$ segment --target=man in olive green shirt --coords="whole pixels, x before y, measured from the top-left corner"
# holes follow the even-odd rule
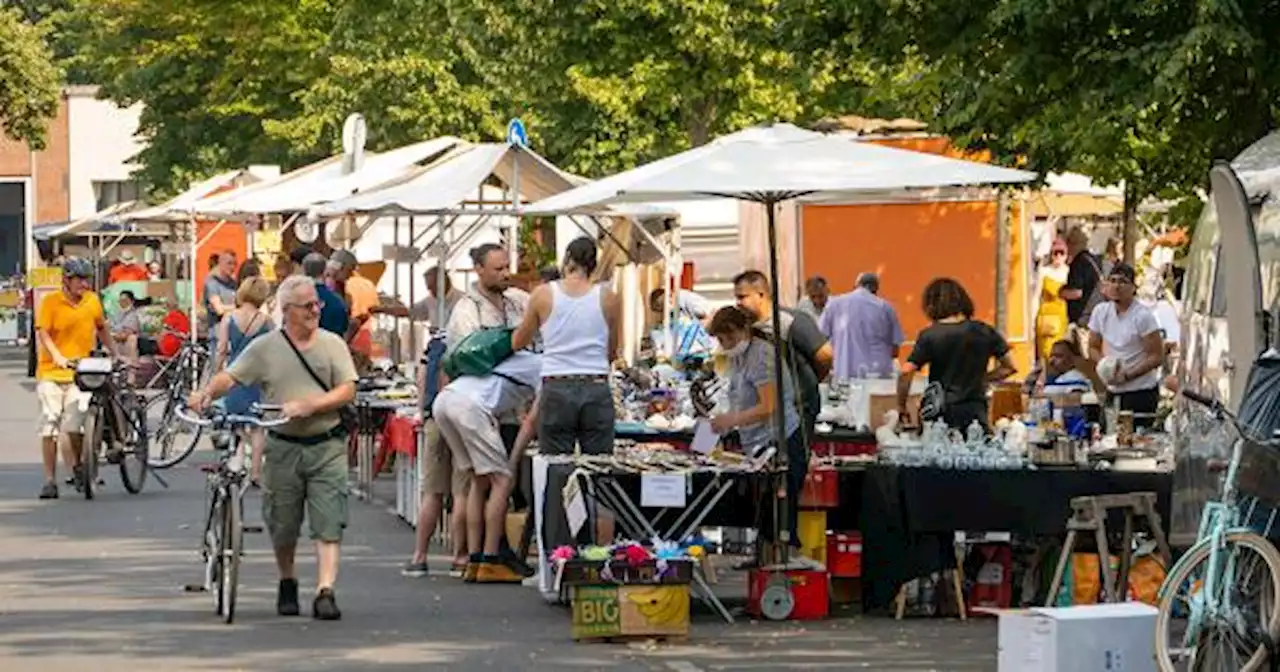
[[[202,410],[213,399],[224,395],[234,384],[262,386],[264,403],[283,405],[283,413],[291,422],[269,432],[264,452],[263,483],[263,517],[272,539],[280,578],[277,608],[280,615],[296,615],[300,612],[294,565],[297,542],[305,512],[317,547],[318,577],[313,616],[322,620],[338,620],[341,615],[333,592],[347,510],[347,441],[339,410],[354,399],[357,376],[350,352],[341,336],[319,329],[320,303],[312,280],[304,276],[292,276],[284,280],[277,293],[283,312],[283,328],[254,340],[228,368],[214,377],[206,388],[193,394],[189,405]]]

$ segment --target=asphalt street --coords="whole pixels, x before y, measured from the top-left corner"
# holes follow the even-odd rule
[[[88,503],[66,487],[60,501],[37,501],[40,478],[34,386],[25,376],[25,353],[0,351],[0,527],[0,671],[266,670],[666,670],[670,671],[823,669],[914,670],[995,670],[995,621],[913,620],[898,622],[883,617],[849,617],[814,623],[719,622],[709,613],[696,613],[688,643],[580,644],[570,640],[568,609],[547,605],[531,587],[465,585],[444,575],[448,559],[438,552],[431,559],[442,574],[422,579],[401,578],[399,570],[412,546],[412,531],[381,507],[353,501],[337,596],[345,617],[339,622],[315,622],[306,617],[281,619],[274,614],[274,568],[265,536],[248,535],[237,621],[230,627],[219,622],[208,595],[184,593],[184,586],[200,582],[202,570],[197,552],[203,502],[201,455],[167,472],[168,490],[149,480],[142,495],[127,495],[113,470],[104,470],[107,485],[97,500]],[[313,555],[309,549],[300,556],[304,614],[309,613],[314,570]],[[250,506],[249,523],[259,519],[256,499]]]

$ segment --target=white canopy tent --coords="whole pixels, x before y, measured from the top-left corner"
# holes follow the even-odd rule
[[[364,216],[360,236],[378,221],[392,222],[391,248],[404,251],[411,268],[428,250],[444,262],[439,265],[441,275],[445,275],[451,255],[496,221],[499,227],[507,229],[513,271],[517,263],[516,227],[528,200],[548,197],[582,184],[585,180],[561,171],[538,154],[522,146],[505,143],[457,144],[430,164],[405,171],[400,176],[355,195],[314,206],[308,216],[318,219]],[[611,239],[633,261],[644,253],[670,261],[672,254],[658,237],[663,230],[672,228],[676,213],[666,209],[632,205],[619,208],[602,208],[590,215],[632,218],[639,225],[632,227],[644,245],[622,243],[608,226],[598,225],[599,232]],[[408,219],[408,245],[402,247],[399,235],[401,218]],[[496,200],[484,194],[494,191],[494,178],[505,187],[502,197]],[[427,218],[428,224],[422,228],[416,218]],[[410,299],[412,303],[414,278],[410,278]],[[593,234],[585,226],[575,220],[580,229]],[[397,271],[392,280],[398,284],[400,276]],[[456,230],[458,223],[463,226],[460,235]]]
[[[708,144],[574,189],[530,205],[526,212],[533,214],[587,212],[616,203],[657,202],[703,199],[716,196],[759,203],[766,206],[770,280],[774,288],[778,287],[775,210],[779,203],[794,199],[822,199],[848,197],[907,189],[923,189],[1025,183],[1036,179],[1034,173],[887,147],[805,130],[789,124],[751,128],[719,138]],[[787,437],[780,435],[785,424],[782,386],[777,386],[776,420],[777,444],[781,450]],[[774,376],[782,369],[781,349],[774,349]],[[772,292],[774,314],[780,311],[778,291]]]
[[[259,184],[177,206],[177,210],[190,214],[227,219],[238,219],[270,214],[305,212],[319,204],[344,197],[395,179],[418,164],[438,157],[462,141],[447,136],[410,145],[382,153],[368,153],[360,167],[349,173],[342,156],[335,156]]]

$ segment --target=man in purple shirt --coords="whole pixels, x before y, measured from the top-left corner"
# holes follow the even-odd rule
[[[829,299],[818,326],[834,346],[834,376],[841,378],[890,377],[894,372],[893,363],[904,340],[900,323],[895,310],[889,303],[877,296],[879,285],[878,277],[873,273],[863,273],[858,277],[855,291]]]

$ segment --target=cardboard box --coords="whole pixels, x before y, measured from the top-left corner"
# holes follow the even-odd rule
[[[1003,672],[1155,672],[1154,635],[1157,609],[1146,604],[1131,602],[1115,604],[1084,605],[1062,608],[1035,608],[1020,610],[983,610],[998,614],[998,671]]]
[[[653,636],[685,637],[689,630],[690,594],[688,585],[619,586],[615,585],[574,585],[572,589],[572,635],[575,640],[617,637]]]

